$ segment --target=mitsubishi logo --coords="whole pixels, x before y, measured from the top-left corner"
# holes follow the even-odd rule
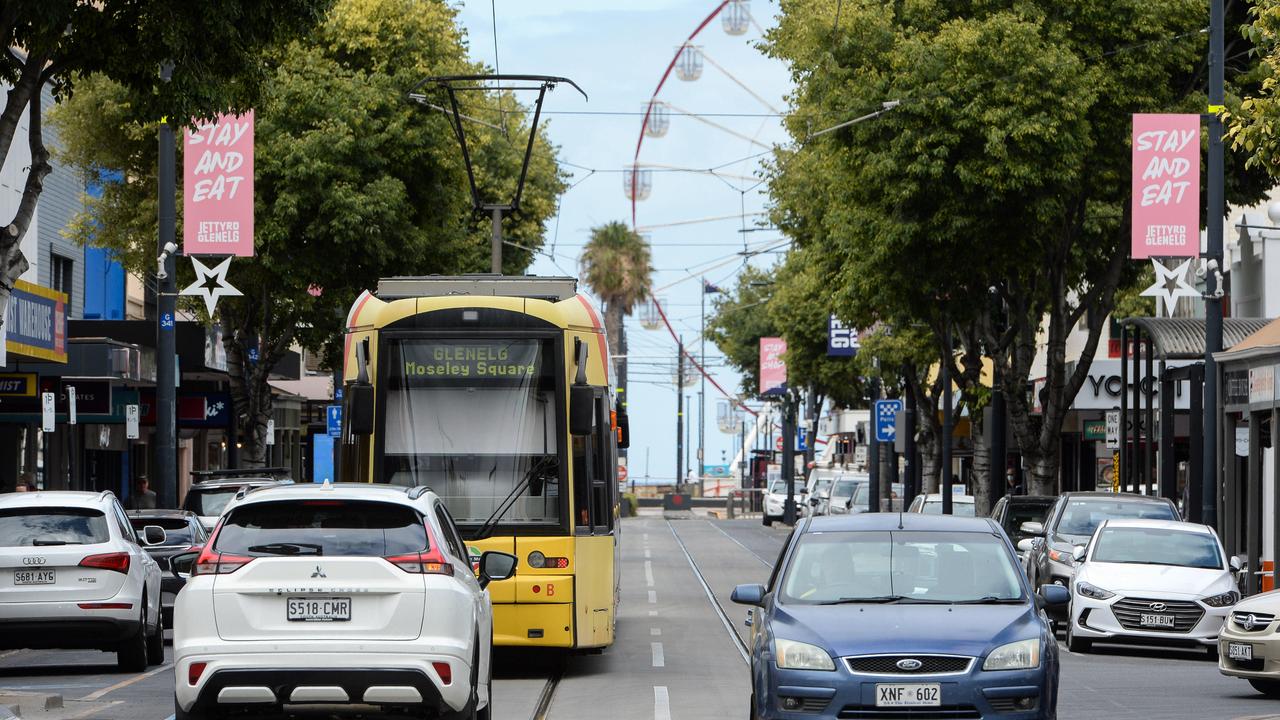
[[[312,578],[327,578],[327,576],[319,565],[317,565],[314,572],[309,576]]]
[[[1149,609],[1155,612],[1163,612],[1167,610],[1167,605],[1162,602],[1153,602],[1149,604]]]
[[[923,665],[923,662],[917,659],[911,658],[905,658],[897,661],[895,664],[898,669],[909,672],[916,671],[920,669]]]

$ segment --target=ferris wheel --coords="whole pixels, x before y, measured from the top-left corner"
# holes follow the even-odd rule
[[[632,161],[622,169],[623,192],[630,205],[632,226],[641,236],[679,226],[738,219],[742,240],[741,252],[694,269],[705,271],[742,264],[761,251],[775,249],[778,240],[747,243],[748,224],[763,216],[763,198],[754,198],[760,209],[749,213],[746,200],[763,182],[755,172],[775,147],[763,133],[768,126],[780,127],[782,110],[743,77],[755,77],[749,72],[730,70],[743,61],[742,48],[764,35],[764,30],[752,14],[750,0],[715,0],[712,9],[676,48],[644,106]],[[656,184],[666,183],[674,174],[703,175],[725,193],[717,198],[712,191],[697,191],[705,199],[705,212],[695,217],[655,218],[649,213],[650,225],[640,224],[641,205],[663,191]],[[678,336],[665,309],[664,287],[653,288],[652,298],[639,308],[640,326],[651,331],[665,327],[674,340]],[[729,157],[680,157],[685,162],[660,160],[664,145],[678,136],[686,143],[718,148]],[[728,398],[734,397],[711,376],[693,353],[685,351],[691,367]],[[707,107],[708,85],[717,87],[729,107]],[[725,38],[741,38],[741,45],[725,44]],[[696,277],[691,272],[680,283]]]

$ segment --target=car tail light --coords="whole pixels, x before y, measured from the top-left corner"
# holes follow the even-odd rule
[[[118,552],[86,556],[80,562],[78,566],[82,567],[104,569],[127,574],[130,566],[130,555],[125,552]]]
[[[385,557],[385,559],[405,572],[411,573],[453,575],[453,567],[439,552],[429,552],[411,553]]]
[[[207,544],[191,568],[191,576],[204,575],[229,574],[234,572],[252,561],[253,557],[213,552]]]
[[[446,662],[432,662],[433,667],[439,676],[443,685],[450,685],[452,679],[451,666]]]
[[[88,610],[101,609],[114,609],[127,610],[133,607],[133,603],[121,603],[101,602],[97,603],[91,602],[77,604],[79,608]]]
[[[207,666],[207,662],[193,662],[188,669],[188,684],[195,687]]]

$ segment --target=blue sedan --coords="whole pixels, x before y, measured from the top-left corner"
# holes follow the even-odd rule
[[[1022,720],[1055,718],[1059,671],[1057,646],[1044,608],[1068,602],[1067,588],[1047,585],[1037,594],[1031,591],[1004,530],[990,519],[891,513],[809,518],[796,528],[768,585],[741,585],[734,590],[733,601],[753,606],[752,717],[794,720],[821,718],[933,718]]]

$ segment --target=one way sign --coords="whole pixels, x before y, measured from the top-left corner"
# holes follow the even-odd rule
[[[876,439],[880,442],[893,442],[896,436],[895,422],[897,413],[902,410],[903,405],[900,399],[877,400],[874,406]]]

